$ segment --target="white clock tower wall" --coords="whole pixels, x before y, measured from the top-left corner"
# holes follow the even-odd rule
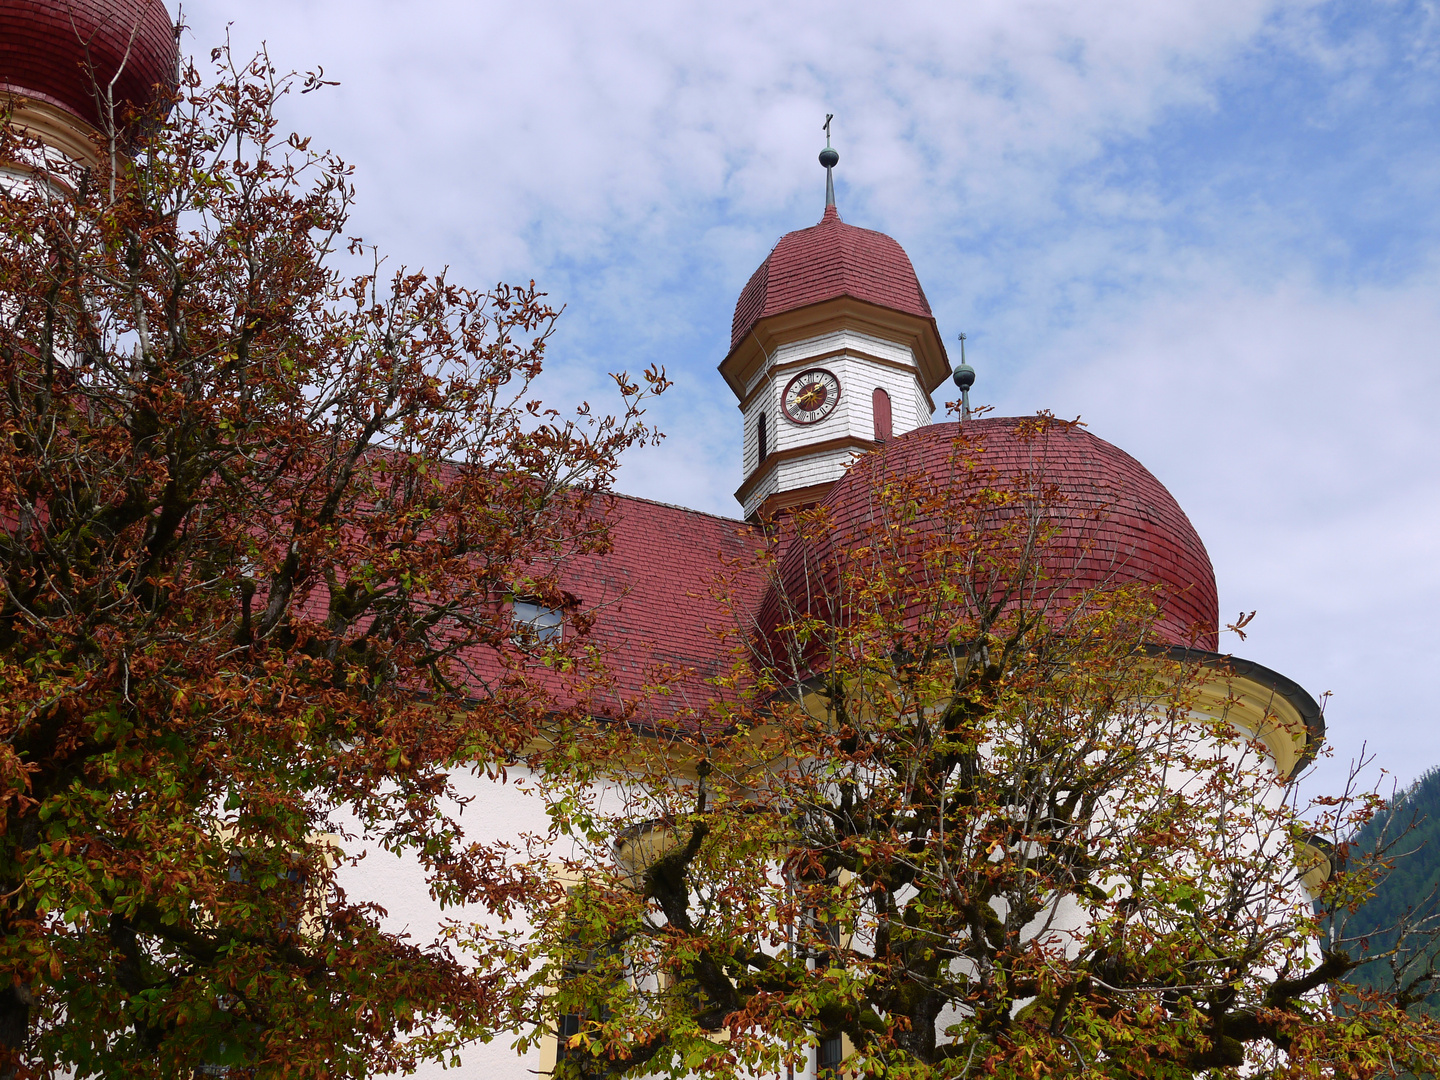
[[[744,419],[743,475],[748,481],[759,469],[765,474],[744,498],[744,514],[751,515],[772,494],[832,482],[840,477],[863,446],[833,447],[834,441],[848,439],[870,444],[877,436],[873,403],[876,389],[885,391],[890,400],[892,437],[929,423],[933,412],[919,380],[915,357],[907,346],[850,330],[839,330],[778,347],[747,387],[742,407]],[[840,398],[833,412],[818,422],[799,425],[786,417],[782,399],[786,387],[798,374],[817,368],[830,372],[840,381]],[[766,440],[766,462],[760,460],[759,435],[763,416]],[[815,453],[803,453],[813,445]]]
[[[915,412],[916,421],[913,427],[918,427],[930,424],[933,418],[933,410],[930,404],[930,399],[917,382],[913,387],[911,405]],[[900,434],[898,427],[895,434]]]

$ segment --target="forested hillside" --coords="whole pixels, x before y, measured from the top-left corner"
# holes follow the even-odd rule
[[[1411,787],[1402,792],[1353,839],[1352,848],[1368,849],[1393,844],[1394,869],[1380,885],[1375,896],[1340,930],[1345,937],[1366,936],[1369,954],[1380,957],[1358,970],[1355,981],[1379,988],[1393,985],[1392,959],[1379,956],[1395,948],[1398,926],[1405,924],[1414,929],[1421,920],[1440,912],[1440,767],[1424,774]],[[1412,953],[1402,955],[1416,974],[1425,964],[1424,956]],[[1425,1003],[1429,1012],[1440,1015],[1440,995],[1434,995]]]

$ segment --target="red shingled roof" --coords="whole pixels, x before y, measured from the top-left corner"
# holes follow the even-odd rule
[[[597,500],[596,510],[608,525],[611,550],[605,554],[568,556],[559,567],[558,586],[578,599],[580,609],[595,617],[584,643],[598,649],[609,669],[605,699],[590,701],[599,713],[620,714],[628,702],[651,698],[639,711],[641,719],[697,723],[708,703],[731,696],[706,681],[727,673],[733,660],[726,634],[749,621],[763,591],[761,578],[750,557],[761,542],[746,522],[629,496],[613,495]],[[327,619],[329,600],[324,585],[315,585],[298,607],[302,618],[321,624]],[[501,670],[490,648],[477,645],[465,658],[476,670],[493,677]],[[537,663],[526,670],[564,701],[568,695],[561,681]],[[570,641],[575,628],[567,622],[563,631]]]
[[[1202,541],[1170,493],[1133,457],[1082,429],[1054,421],[1042,435],[1027,440],[1017,433],[1018,419],[984,419],[922,427],[861,458],[825,499],[835,526],[825,551],[792,540],[780,563],[787,590],[803,608],[807,573],[829,574],[838,547],[850,548],[863,537],[877,476],[903,476],[938,485],[954,484],[955,439],[962,433],[979,452],[974,481],[1002,489],[1023,480],[1056,486],[1061,496],[1055,511],[1062,535],[1050,546],[1052,579],[1060,596],[1133,582],[1158,586],[1162,615],[1155,634],[1159,642],[1214,650],[1217,644],[1218,606],[1213,572]],[[559,585],[595,616],[588,640],[608,661],[611,678],[603,700],[590,701],[601,714],[619,714],[630,701],[639,703],[637,718],[686,724],[707,722],[706,704],[730,696],[709,681],[728,672],[732,661],[730,632],[773,623],[778,607],[751,555],[762,543],[757,531],[740,521],[628,496],[613,496],[595,507],[609,523],[612,549],[604,555],[572,556],[561,564]],[[326,599],[318,588],[305,606],[308,618],[324,619]],[[559,682],[540,667],[532,675],[559,688]],[[474,659],[482,670],[494,664],[478,651]]]
[[[706,680],[727,671],[731,659],[720,634],[754,609],[762,590],[754,569],[731,582],[732,611],[716,595],[717,581],[729,572],[728,563],[742,561],[759,545],[754,533],[744,522],[632,497],[617,496],[608,515],[613,549],[609,554],[575,560],[562,571],[562,585],[581,598],[586,609],[599,609],[591,637],[610,657],[617,692],[626,697],[637,695],[658,671],[671,672],[669,699],[662,711],[672,715],[701,707],[718,693]]]
[[[820,224],[788,234],[781,238],[744,288],[737,303],[732,324],[732,351],[761,319],[842,296],[846,296],[923,318],[932,318],[932,312],[904,248],[886,234],[845,224],[834,206],[828,206]]]
[[[0,0],[0,91],[19,94],[57,106],[95,127],[99,119],[88,66],[93,66],[96,81],[104,86],[120,71],[115,88],[117,110],[126,102],[142,110],[154,99],[154,87],[174,85],[178,54],[173,24],[161,0]]]
[[[1080,427],[1051,421],[1040,435],[1027,439],[1018,430],[1023,421],[1011,418],[987,418],[967,421],[962,428],[969,447],[979,451],[972,475],[957,472],[957,441],[963,425],[948,423],[924,427],[896,438],[852,467],[826,497],[833,525],[829,543],[845,545],[862,540],[874,506],[874,483],[886,475],[919,478],[942,494],[950,484],[980,483],[1003,490],[1022,484],[1056,488],[1059,497],[1052,512],[1060,534],[1048,545],[1047,568],[1059,600],[1091,590],[1129,584],[1157,585],[1161,617],[1154,634],[1161,643],[1215,650],[1218,646],[1218,602],[1213,570],[1204,545],[1186,515],[1163,485],[1136,459]],[[830,581],[837,557],[824,551],[799,552],[798,547],[788,552],[782,572],[787,591],[803,606],[815,587],[815,573]],[[917,550],[923,546],[925,523],[918,525]]]

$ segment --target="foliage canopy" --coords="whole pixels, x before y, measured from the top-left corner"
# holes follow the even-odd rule
[[[625,415],[563,417],[532,399],[556,313],[532,285],[479,292],[405,269],[391,274],[345,230],[354,192],[346,164],[279,128],[276,105],[300,80],[278,77],[264,57],[239,67],[217,49],[212,80],[187,69],[167,119],[114,117],[93,169],[63,161],[5,126],[0,141],[0,439],[0,1048],[10,1061],[0,1074],[186,1076],[201,1064],[315,1076],[367,1075],[442,1054],[462,1032],[485,1030],[493,989],[444,945],[382,931],[377,907],[348,900],[334,876],[350,838],[417,856],[441,902],[508,904],[491,852],[465,841],[453,814],[451,768],[500,768],[539,722],[577,707],[598,670],[575,643],[516,644],[505,599],[517,591],[586,618],[556,582],[565,559],[606,547],[602,505],[619,452],[653,435],[639,420],[641,399],[665,381],[652,371],[646,390],[620,377]]]
[[[1364,991],[1383,992],[1397,985],[1412,1008],[1422,1008],[1433,1015],[1440,1011],[1440,998],[1432,991],[1434,970],[1439,962],[1433,934],[1440,915],[1440,770],[1430,769],[1406,789],[1395,794],[1342,846],[1345,854],[1379,861],[1384,868],[1372,895],[1357,910],[1337,912],[1332,931],[1336,936],[1364,944],[1367,962],[1356,971],[1355,982]]]
[[[887,448],[859,460],[845,484],[864,489],[858,519],[826,504],[770,528],[757,566],[770,587],[758,624],[736,611],[735,674],[705,725],[651,732],[594,728],[596,772],[554,789],[565,808],[544,843],[577,842],[567,903],[531,910],[541,932],[534,959],[554,958],[517,981],[515,1024],[540,1015],[567,1034],[557,1076],[768,1074],[840,1051],[853,1075],[918,1078],[1077,1076],[1375,1076],[1400,1065],[1427,1072],[1440,1060],[1440,1031],[1386,994],[1336,1013],[1360,951],[1324,935],[1325,913],[1352,906],[1373,883],[1376,865],[1362,858],[1329,878],[1314,905],[1302,879],[1315,865],[1314,829],[1345,834],[1371,810],[1366,798],[1325,800],[1301,813],[1262,736],[1233,723],[1237,696],[1221,657],[1153,647],[1160,598],[1148,587],[1074,580],[1085,531],[1047,471],[1047,443],[1061,423],[1045,416],[1018,423],[1031,466],[1002,476],[960,425],[947,468],[925,473],[890,467]]]

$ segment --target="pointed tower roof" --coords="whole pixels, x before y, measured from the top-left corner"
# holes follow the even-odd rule
[[[886,234],[845,224],[834,205],[828,205],[819,224],[784,235],[754,273],[739,297],[732,322],[732,350],[739,345],[761,319],[845,296],[923,319],[933,319],[933,314],[910,261],[900,244]]]
[[[730,351],[718,369],[743,403],[757,374],[765,368],[774,349],[780,345],[847,329],[902,345],[911,351],[926,398],[950,374],[950,364],[931,309],[908,257],[896,240],[882,233],[845,224],[836,208],[833,170],[840,156],[829,144],[831,115],[826,118],[827,145],[818,158],[826,173],[826,206],[819,224],[783,235],[747,283],[734,310]]]

